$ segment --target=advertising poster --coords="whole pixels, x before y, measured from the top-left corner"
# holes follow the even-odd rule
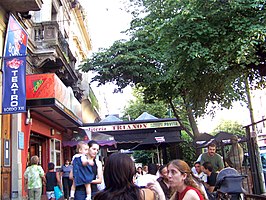
[[[8,24],[6,37],[5,42],[4,54],[3,59],[3,97],[2,110],[2,114],[13,114],[17,113],[26,112],[26,83],[25,79],[26,75],[26,56],[27,44],[28,36],[26,32],[19,23],[14,17],[13,15],[10,15]]]

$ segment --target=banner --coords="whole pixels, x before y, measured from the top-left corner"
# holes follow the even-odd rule
[[[19,23],[14,17],[13,15],[10,15],[8,24],[4,50],[3,63],[3,95],[2,110],[2,114],[12,114],[17,113],[26,112],[26,80],[25,76],[26,72],[26,56],[27,44],[28,36],[26,32]]]
[[[80,128],[88,130],[92,132],[99,132],[114,131],[118,131],[135,130],[146,129],[157,128],[176,127],[180,127],[180,125],[178,121],[165,121],[163,122],[148,122],[132,124],[126,124],[108,125],[90,126],[84,127],[80,127]]]

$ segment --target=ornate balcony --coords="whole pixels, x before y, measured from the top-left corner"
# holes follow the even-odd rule
[[[76,60],[71,51],[68,44],[67,40],[63,36],[56,21],[51,21],[47,22],[37,23],[33,24],[32,34],[30,34],[30,39],[33,45],[32,56],[32,63],[34,67],[41,68],[44,73],[49,72],[56,73],[59,78],[63,81],[66,86],[70,86],[72,87],[77,85],[79,80],[78,74],[75,69],[75,64]]]
[[[38,11],[40,10],[43,3],[42,0],[0,0],[0,5],[2,5],[5,9],[5,10],[9,11],[18,12],[22,12],[22,13],[30,11]]]

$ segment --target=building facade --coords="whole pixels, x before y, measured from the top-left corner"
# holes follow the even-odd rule
[[[40,156],[40,164],[47,172],[47,162],[54,162],[57,168],[61,167],[65,159],[71,159],[74,150],[68,147],[64,148],[62,142],[70,140],[79,132],[79,128],[85,122],[99,122],[99,118],[97,100],[87,81],[86,76],[78,71],[78,66],[82,60],[86,58],[91,48],[90,36],[88,31],[85,12],[77,0],[34,0],[8,1],[0,0],[0,52],[2,56],[7,32],[8,20],[11,13],[18,23],[25,29],[28,34],[28,38],[26,64],[26,112],[15,114],[9,114],[1,115],[1,167],[1,191],[0,193],[1,199],[22,199],[26,197],[23,175],[31,156],[36,155]]]
[[[252,110],[254,117],[254,122],[260,122],[256,124],[256,130],[258,142],[258,146],[262,149],[266,150],[266,120],[265,122],[266,116],[266,107],[265,103],[266,99],[266,89],[258,89],[256,90],[252,90],[251,92],[251,96]]]

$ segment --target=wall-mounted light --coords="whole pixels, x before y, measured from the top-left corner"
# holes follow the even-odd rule
[[[32,124],[32,119],[30,113],[30,109],[28,109],[27,112],[25,123],[27,125]]]
[[[55,131],[52,127],[50,130],[51,135],[53,136],[55,133]]]

